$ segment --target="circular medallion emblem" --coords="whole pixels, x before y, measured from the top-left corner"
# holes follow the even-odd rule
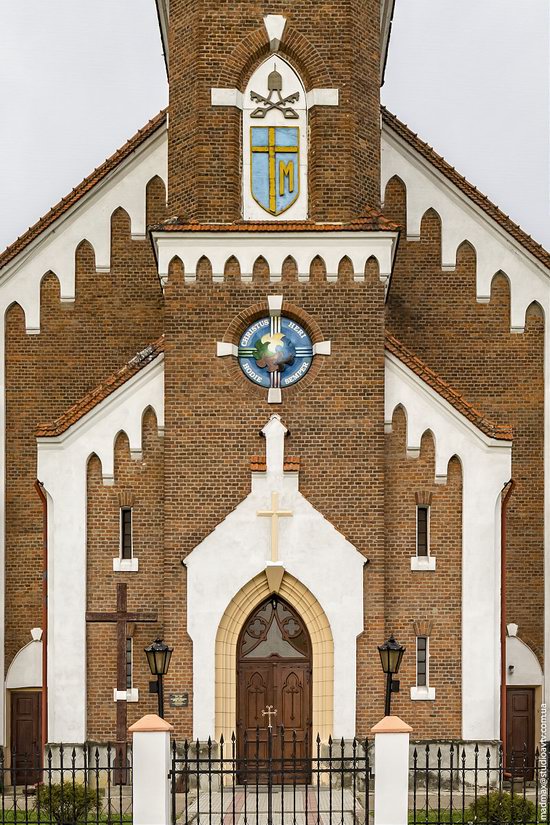
[[[296,322],[286,317],[272,316],[259,319],[249,326],[240,339],[238,351],[239,364],[246,377],[256,385],[268,388],[285,388],[293,385],[303,378],[310,368],[313,358],[313,347],[311,339],[305,329]]]

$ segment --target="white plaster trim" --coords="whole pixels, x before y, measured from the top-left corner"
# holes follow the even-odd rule
[[[83,742],[86,738],[86,549],[87,467],[89,457],[95,453],[101,461],[103,477],[114,479],[114,445],[118,434],[123,431],[127,434],[131,450],[142,451],[142,416],[148,406],[154,409],[160,429],[164,426],[164,357],[160,355],[59,437],[38,439],[38,478],[43,482],[48,498],[48,536],[49,558],[48,593],[48,676],[49,704],[48,713],[49,735],[52,741]]]
[[[436,693],[435,688],[431,687],[421,686],[414,686],[410,688],[410,696],[411,700],[418,701],[431,701],[435,700]]]
[[[139,701],[139,692],[138,688],[132,688],[129,690],[120,691],[115,688],[113,691],[113,701],[117,702],[120,701],[125,701],[128,703],[135,703]]]
[[[234,344],[227,342],[217,342],[217,349],[216,351],[217,357],[238,356],[238,346]]]
[[[319,342],[313,345],[313,354],[323,356],[331,356],[331,340]]]
[[[269,15],[264,16],[264,23],[270,44],[271,52],[277,52],[282,41],[284,32],[286,25],[286,18],[282,15],[269,14]]]
[[[433,556],[422,557],[418,556],[412,556],[410,562],[411,560],[411,570],[421,572],[432,571],[436,571],[436,558]]]
[[[8,669],[5,685],[7,689],[34,688],[42,688],[42,654],[43,646],[40,640],[33,639],[17,652]]]
[[[306,97],[308,110],[316,106],[325,106],[334,107],[339,105],[339,88],[315,88],[306,93]]]
[[[195,281],[198,261],[204,256],[211,262],[213,272],[224,272],[226,262],[233,256],[239,262],[242,281],[251,281],[255,262],[261,255],[268,263],[271,282],[281,281],[283,262],[290,256],[295,260],[301,283],[308,281],[311,263],[318,256],[324,261],[327,273],[337,273],[340,262],[347,256],[351,260],[355,275],[364,277],[365,266],[370,257],[374,257],[378,263],[381,281],[387,284],[391,276],[398,233],[388,232],[336,231],[332,232],[230,232],[172,232],[152,231],[152,238],[156,253],[160,282],[167,283],[170,263],[174,257],[179,257],[183,263],[186,281]]]
[[[268,295],[267,300],[269,312],[270,316],[274,317],[278,317],[281,315],[283,300],[283,295]]]
[[[509,636],[506,641],[506,645],[507,677],[506,682],[508,686],[537,686],[542,685],[544,680],[543,673],[538,658],[529,646],[516,636]],[[513,670],[509,670],[512,666]]]
[[[282,404],[282,390],[279,388],[269,388],[268,393],[268,404]]]
[[[395,174],[404,182],[406,189],[408,239],[419,238],[422,217],[429,208],[435,208],[441,219],[442,241],[442,264],[444,269],[451,270],[455,268],[457,247],[465,240],[471,243],[476,253],[476,297],[479,303],[489,303],[492,278],[498,271],[503,271],[510,281],[510,330],[515,333],[524,331],[526,310],[536,300],[542,308],[545,317],[544,380],[545,403],[544,418],[544,443],[550,442],[550,270],[425,159],[403,140],[389,126],[384,125],[382,133],[382,192],[386,187],[387,183]],[[544,605],[550,605],[550,518],[545,518],[544,537]],[[544,480],[544,512],[550,513],[550,462],[545,451]],[[545,609],[544,648],[545,661],[550,660],[550,610]],[[544,686],[544,702],[550,706],[550,678]]]
[[[243,94],[236,88],[211,88],[211,106],[235,107],[241,110],[243,109]]]
[[[406,449],[419,453],[423,433],[430,429],[434,437],[436,480],[446,481],[448,463],[453,456],[458,456],[462,466],[462,717],[462,735],[464,739],[499,739],[500,673],[500,524],[501,490],[511,477],[512,443],[490,438],[479,430],[394,356],[386,353],[385,429],[390,429],[394,411],[399,404],[404,408],[407,422],[406,435]]]
[[[113,572],[138,572],[139,568],[139,562],[138,558],[134,557],[130,559],[122,559],[119,557],[115,557],[117,558],[113,558]]]
[[[518,628],[519,630],[519,625],[515,623],[509,623],[507,626],[507,632],[508,636],[513,637],[517,636]]]
[[[240,589],[265,569],[270,556],[271,525],[268,519],[258,518],[257,513],[271,501],[272,491],[278,492],[280,509],[293,510],[293,517],[281,520],[279,528],[279,565],[306,586],[318,601],[329,621],[334,643],[334,685],[327,685],[327,690],[334,693],[334,733],[349,739],[355,735],[356,679],[356,638],[363,630],[363,577],[364,557],[299,493],[297,473],[283,473],[285,428],[278,416],[272,416],[265,428],[267,473],[252,473],[252,491],[186,558],[188,595],[187,608],[188,631],[193,643],[193,736],[205,740],[215,729],[215,642],[219,624],[231,600]],[[236,663],[227,662],[227,667],[236,667]]]

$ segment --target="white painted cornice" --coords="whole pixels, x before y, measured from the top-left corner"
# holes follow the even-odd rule
[[[195,280],[198,261],[205,256],[211,263],[214,281],[223,281],[225,264],[232,256],[239,262],[242,281],[251,281],[254,264],[260,256],[267,261],[270,271],[270,280],[275,283],[281,280],[283,263],[289,255],[296,261],[299,281],[308,281],[311,262],[318,256],[325,262],[328,281],[336,281],[338,277],[338,267],[344,257],[349,257],[353,265],[356,281],[363,281],[365,266],[371,256],[378,261],[381,281],[387,285],[391,276],[398,237],[398,232],[362,231],[280,231],[274,232],[250,231],[155,231],[151,233],[158,264],[159,277],[164,285],[167,280],[171,261],[176,257],[182,261],[185,272],[185,280],[191,282]]]

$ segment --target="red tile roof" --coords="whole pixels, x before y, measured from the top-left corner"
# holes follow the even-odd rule
[[[7,264],[33,240],[44,231],[76,203],[98,183],[102,180],[156,131],[161,126],[166,123],[166,110],[162,110],[156,117],[152,119],[117,151],[106,160],[78,185],[70,194],[63,198],[21,236],[17,239],[0,254],[0,268]]]
[[[148,364],[157,358],[164,350],[164,335],[156,341],[138,353],[130,361],[83,397],[53,422],[40,424],[35,433],[36,437],[54,437],[62,434],[91,410],[125,383]]]
[[[346,223],[320,223],[308,220],[300,221],[256,221],[252,222],[240,221],[227,224],[213,224],[194,222],[182,222],[177,218],[172,218],[160,224],[150,227],[150,231],[177,232],[258,232],[318,231],[322,232],[339,231],[399,231],[399,225],[388,219],[375,209],[369,209],[361,217]]]
[[[472,405],[458,392],[392,335],[386,331],[385,342],[386,350],[391,353],[423,380],[427,384],[486,435],[499,440],[512,441],[513,433],[511,426],[496,423],[486,417]]]
[[[544,265],[550,269],[550,253],[504,213],[430,146],[420,138],[394,115],[382,106],[382,116],[384,124],[388,126],[439,171],[470,199]]]

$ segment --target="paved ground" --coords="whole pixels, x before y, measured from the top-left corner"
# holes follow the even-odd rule
[[[300,787],[283,789],[279,786],[273,789],[271,800],[273,825],[300,825],[368,825],[365,821],[364,795],[355,797],[350,789],[333,789],[332,794],[327,790]],[[253,825],[268,825],[270,797],[267,789],[254,787],[247,792],[241,787],[235,788],[235,793],[230,787],[222,792],[201,792],[197,798],[196,792],[190,792],[185,800],[185,794],[177,794],[178,825]]]

